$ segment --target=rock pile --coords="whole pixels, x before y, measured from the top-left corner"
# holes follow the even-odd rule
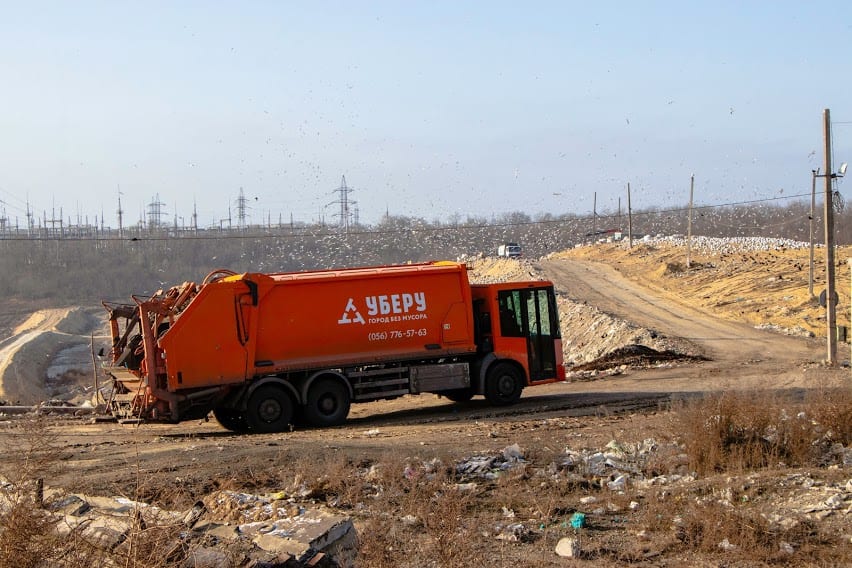
[[[693,236],[691,243],[692,250],[701,253],[710,255],[719,254],[728,254],[742,252],[768,251],[792,249],[804,249],[810,247],[809,243],[787,239],[763,237],[736,237],[728,238]],[[682,234],[672,236],[646,236],[642,241],[647,244],[667,244],[677,246],[686,246],[688,240]]]
[[[121,497],[102,497],[64,493],[55,491],[44,491],[43,513],[49,516],[58,538],[84,546],[104,560],[104,566],[120,566],[140,552],[140,547],[157,550],[160,559],[165,558],[170,565],[190,567],[265,566],[291,567],[312,566],[348,566],[354,563],[358,538],[351,520],[318,507],[307,509],[279,495],[258,495],[221,491],[208,495],[187,511],[168,511],[155,506]],[[5,482],[0,493],[0,514],[6,513],[21,497],[20,490]],[[39,494],[34,503],[43,500]]]

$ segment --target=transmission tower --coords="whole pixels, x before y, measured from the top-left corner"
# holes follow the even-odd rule
[[[161,202],[158,194],[156,194],[152,202],[148,204],[148,226],[150,231],[153,231],[163,227],[163,217],[165,214],[165,203]]]
[[[347,186],[344,174],[340,186],[331,193],[339,194],[339,198],[328,205],[339,205],[340,209],[334,216],[338,217],[338,227],[348,234],[350,226],[350,220],[352,217],[351,205],[355,202],[350,202],[349,195],[354,189]]]
[[[240,186],[239,195],[236,201],[237,212],[238,228],[243,231],[246,227],[246,212],[250,207],[247,206],[247,201],[242,187]]]

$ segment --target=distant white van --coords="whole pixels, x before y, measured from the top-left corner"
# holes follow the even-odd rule
[[[498,246],[497,255],[501,257],[516,258],[522,256],[522,249],[520,245],[516,243],[506,243]]]

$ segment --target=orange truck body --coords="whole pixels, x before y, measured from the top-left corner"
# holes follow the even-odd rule
[[[470,285],[465,265],[448,261],[416,264],[293,273],[212,273],[199,285],[188,282],[129,305],[104,304],[110,313],[113,347],[105,371],[115,385],[111,407],[117,417],[177,421],[202,417],[212,411],[223,425],[235,431],[279,431],[302,418],[314,425],[338,425],[348,412],[350,403],[422,392],[437,392],[459,401],[480,393],[496,404],[513,404],[525,386],[565,380],[561,344],[552,283],[540,281],[491,285]],[[502,313],[508,307],[516,309],[515,322],[527,326],[526,332],[503,333]]]

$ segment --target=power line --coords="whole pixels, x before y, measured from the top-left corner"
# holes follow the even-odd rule
[[[492,229],[531,226],[553,226],[573,222],[582,222],[592,220],[592,215],[523,221],[513,221],[476,224],[433,226],[428,225],[400,228],[348,231],[351,236],[369,236],[412,233],[440,233],[454,231]],[[340,233],[304,230],[296,233],[278,234],[259,234],[213,231],[209,234],[200,234],[184,235],[179,238],[186,240],[238,239],[288,239],[308,236],[313,237],[340,237]],[[693,210],[705,210],[786,200],[804,197],[810,197],[810,193],[791,195],[698,206],[693,207]],[[688,211],[688,207],[677,207],[677,208],[649,210],[634,212],[634,217],[670,214]],[[131,241],[154,241],[168,240],[176,238],[166,235],[149,234],[132,238]],[[117,237],[101,236],[91,240],[104,241],[128,240]],[[10,237],[0,239],[7,241],[39,240],[39,238]],[[597,214],[596,219],[616,219],[619,215],[615,214]]]

